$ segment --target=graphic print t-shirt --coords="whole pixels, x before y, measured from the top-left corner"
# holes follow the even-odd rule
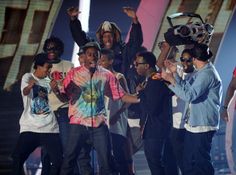
[[[43,79],[39,79],[36,77],[31,73],[26,73],[22,78],[21,85],[21,89],[23,102],[24,106],[24,110],[21,116],[20,121],[20,132],[25,132],[27,131],[41,133],[58,133],[59,131],[57,122],[53,112],[52,111],[49,105],[48,100],[48,94],[50,91],[49,79],[47,78]],[[23,95],[23,89],[27,86],[28,86],[30,79],[35,79],[37,82],[33,87],[28,95]]]
[[[73,64],[70,62],[65,60],[61,60],[61,62],[57,64],[54,64],[51,70],[50,77],[50,79],[53,79],[57,81],[60,92],[63,86],[63,81],[67,73],[72,67],[73,69]],[[62,107],[67,107],[69,106],[64,104],[66,103],[61,102],[56,96],[53,92],[51,92],[48,97],[49,99],[49,104],[52,110],[54,111],[58,109],[58,108],[64,106]]]
[[[37,115],[41,114],[45,114],[50,113],[50,110],[48,102],[48,92],[47,88],[42,86],[36,85],[33,88],[33,97],[31,105],[32,113]]]

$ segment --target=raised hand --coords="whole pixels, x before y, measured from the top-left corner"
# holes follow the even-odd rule
[[[170,47],[170,45],[164,40],[158,43],[158,47],[159,47],[161,51],[164,50],[165,50],[169,51]]]
[[[123,7],[123,9],[124,13],[128,14],[126,15],[132,18],[135,18],[136,17],[136,13],[134,9],[130,7]]]
[[[123,7],[123,12],[127,14],[127,16],[128,16],[133,19],[134,24],[135,23],[139,22],[138,21],[135,10],[133,8],[129,7]]]
[[[172,73],[176,73],[177,71],[177,65],[174,63],[168,60],[165,60],[164,63],[165,68],[166,68]]]
[[[164,68],[164,62],[166,59],[168,55],[170,49],[170,45],[165,41],[162,41],[158,43],[158,46],[161,51],[161,53],[159,55],[156,63],[159,69],[160,67],[160,69]]]
[[[162,68],[161,76],[163,79],[170,83],[174,85],[175,84],[175,80],[173,76],[173,73],[167,72],[163,69]]]
[[[35,85],[37,81],[33,78],[30,78],[28,83],[28,87],[31,88]]]

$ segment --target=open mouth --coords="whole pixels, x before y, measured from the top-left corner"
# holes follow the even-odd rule
[[[48,58],[50,59],[54,59],[56,56],[56,54],[54,53],[48,53]]]
[[[107,42],[104,44],[106,48],[110,48],[112,46],[111,42]]]
[[[90,67],[96,67],[96,62],[94,61],[92,61],[88,64],[90,64]]]

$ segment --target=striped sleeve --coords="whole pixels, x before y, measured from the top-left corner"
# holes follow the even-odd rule
[[[105,94],[110,97],[114,100],[116,100],[120,99],[125,95],[125,91],[123,89],[120,85],[118,80],[116,79],[115,75],[111,74],[113,73],[108,73],[107,76],[108,76],[107,79],[108,81],[105,87]]]

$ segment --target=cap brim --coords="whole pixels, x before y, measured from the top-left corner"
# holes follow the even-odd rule
[[[82,48],[83,50],[87,50],[85,49],[92,47],[97,49],[97,50],[101,51],[101,49],[98,43],[93,42],[89,42],[85,44]]]

